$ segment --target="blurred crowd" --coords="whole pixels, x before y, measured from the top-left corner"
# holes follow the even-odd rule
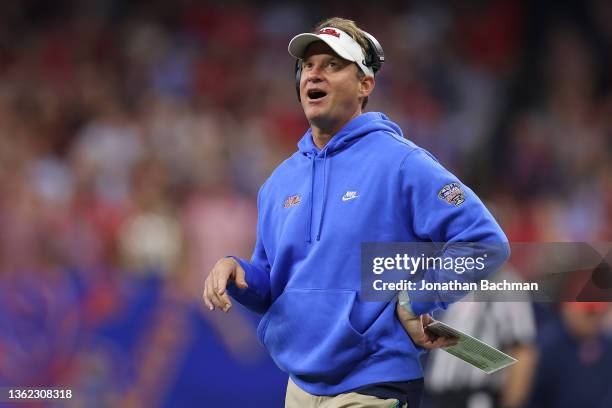
[[[295,96],[293,61],[286,51],[289,39],[332,14],[354,19],[382,43],[387,58],[367,110],[384,112],[400,125],[408,138],[427,149],[487,201],[512,241],[612,241],[612,3],[604,0],[552,2],[514,0],[337,2],[215,1],[24,0],[0,4],[0,277],[16,276],[29,291],[34,282],[43,282],[42,302],[52,302],[63,317],[78,312],[60,303],[78,302],[80,316],[64,330],[79,331],[84,317],[91,327],[100,328],[120,307],[117,302],[130,296],[117,282],[132,279],[156,279],[165,283],[160,296],[172,305],[197,303],[205,275],[218,258],[229,253],[249,257],[255,235],[257,190],[275,166],[291,154],[308,125]],[[203,316],[234,355],[248,356],[254,349],[249,317],[239,314],[223,322]],[[185,322],[161,314],[157,319],[168,324],[168,332],[179,331]],[[124,390],[115,392],[128,402],[140,397]],[[130,383],[144,382],[155,390],[155,381],[135,376]],[[171,340],[150,336],[168,347],[186,340]],[[6,362],[0,361],[0,378],[9,378]],[[62,289],[62,279],[70,279],[73,290]],[[16,345],[0,340],[0,352]],[[16,300],[12,308],[28,309]]]

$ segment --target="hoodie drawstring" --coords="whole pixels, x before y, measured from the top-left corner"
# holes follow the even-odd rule
[[[401,129],[382,113],[374,112],[368,112],[360,115],[350,121],[331,138],[321,151],[314,143],[312,132],[312,127],[308,129],[298,143],[298,148],[302,158],[311,160],[311,168],[310,193],[307,211],[307,229],[305,239],[307,243],[311,243],[313,238],[313,221],[316,160],[319,156],[323,158],[323,174],[324,182],[321,213],[316,232],[316,241],[320,241],[322,233],[322,226],[326,211],[329,187],[330,169],[331,164],[327,163],[329,156],[333,155],[348,148],[358,140],[372,133],[386,133],[397,139],[403,139]],[[402,143],[409,143],[403,140]]]
[[[309,200],[309,216],[307,224],[306,238],[306,242],[309,243],[312,241],[311,236],[312,219],[313,213],[313,202],[314,188],[315,164],[316,152],[311,152],[313,153],[307,156],[312,160],[311,171],[311,182]]]
[[[323,199],[321,213],[318,228],[316,241],[320,241],[321,232],[324,215],[326,207],[327,197],[328,176],[327,171],[328,162],[327,159],[327,149],[324,150],[323,161],[324,164],[323,169],[323,177],[324,181],[323,192]]]
[[[306,242],[311,244],[312,240],[311,234],[313,217],[314,197],[315,175],[315,168],[317,153],[318,152],[314,151],[307,156],[312,160],[311,165],[310,193],[308,202],[309,208],[309,216],[307,221]],[[324,181],[323,190],[323,196],[321,213],[317,229],[316,241],[320,241],[322,227],[326,206],[327,200],[328,178],[328,163],[327,156],[328,150],[323,150],[323,177]]]

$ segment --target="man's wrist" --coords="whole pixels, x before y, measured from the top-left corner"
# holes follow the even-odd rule
[[[413,310],[411,305],[409,296],[407,292],[408,291],[400,291],[398,295],[398,302],[401,307],[410,315],[410,318],[417,318],[418,316],[419,315],[415,314]]]

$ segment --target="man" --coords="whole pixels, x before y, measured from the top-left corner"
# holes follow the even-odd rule
[[[432,320],[428,313],[447,304],[441,301],[413,301],[400,308],[397,302],[361,302],[358,297],[360,286],[360,244],[373,241],[442,242],[506,242],[505,236],[479,199],[425,151],[404,138],[398,126],[381,113],[362,113],[375,86],[374,74],[383,59],[374,42],[350,20],[333,18],[320,23],[312,33],[300,34],[291,40],[288,52],[298,60],[299,100],[311,126],[298,144],[299,150],[277,168],[262,187],[258,197],[259,214],[256,245],[251,262],[234,257],[219,260],[206,279],[203,298],[208,308],[229,311],[231,304],[228,294],[248,308],[263,315],[257,331],[259,338],[279,367],[290,374],[286,400],[286,407],[389,406],[418,406],[422,389],[422,371],[418,358],[421,351],[453,344],[453,339],[429,337],[423,327]],[[452,198],[440,194],[451,185],[455,187]]]

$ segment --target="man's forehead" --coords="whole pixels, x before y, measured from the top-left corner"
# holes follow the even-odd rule
[[[330,46],[323,41],[316,41],[308,45],[304,54],[304,60],[305,60],[314,55],[324,54],[332,56],[337,58],[342,59]]]

